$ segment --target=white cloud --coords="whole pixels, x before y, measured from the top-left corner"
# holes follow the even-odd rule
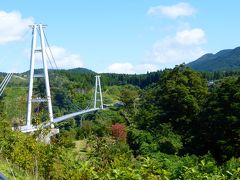
[[[171,6],[158,6],[152,7],[148,10],[147,14],[150,15],[163,15],[174,19],[178,17],[185,16],[189,16],[193,15],[196,11],[190,4],[182,2]]]
[[[107,69],[107,72],[114,73],[118,73],[131,74],[135,74],[135,73],[137,74],[149,72],[156,71],[158,69],[155,65],[151,64],[142,64],[134,65],[130,63],[114,63],[110,65],[109,65]]]
[[[0,44],[4,44],[10,42],[21,40],[28,29],[29,31],[29,25],[32,25],[33,23],[33,18],[31,17],[26,18],[22,18],[21,13],[19,12],[14,11],[10,12],[0,11]]]
[[[121,73],[130,74],[134,73],[133,68],[134,68],[132,64],[128,63],[113,63],[115,64],[111,64],[108,68],[108,71],[114,73]]]
[[[199,28],[194,28],[196,29],[185,30],[178,32],[177,31],[176,37],[176,41],[181,44],[190,45],[194,44],[196,45],[201,44],[205,42],[206,42],[205,35],[204,31],[203,30]]]
[[[158,69],[156,65],[152,64],[138,64],[140,65],[136,65],[135,68],[135,73],[143,73],[157,71]]]
[[[81,58],[78,54],[71,53],[66,50],[65,48],[56,46],[51,46],[51,53],[50,51],[48,47],[46,50],[47,54],[46,58],[51,60],[51,64],[48,59],[47,61],[48,65],[48,68],[52,68],[56,69],[56,66],[57,65],[58,68],[61,69],[68,69],[80,67],[83,67],[83,62]],[[41,53],[37,53],[36,56],[36,61],[35,68],[41,68],[43,67]],[[30,49],[26,49],[28,50],[25,50],[25,55],[29,57],[30,51]],[[56,64],[54,63],[53,58],[55,58]],[[53,56],[54,57],[52,58],[51,54],[52,51]],[[40,49],[40,47],[36,48],[39,49]]]
[[[83,64],[82,60],[78,54],[74,54],[69,52],[65,49],[63,47],[53,46],[52,45],[51,50],[55,60],[58,67],[59,68],[64,69],[68,69],[72,68],[81,67],[83,66]],[[51,57],[50,54],[49,50],[48,48],[47,54]]]
[[[172,67],[177,64],[183,63],[184,62],[186,63],[199,57],[205,53],[205,52],[201,45],[206,42],[206,39],[205,34],[203,30],[199,28],[184,30],[177,32],[175,36],[169,37],[164,38],[164,39],[159,41],[154,44],[151,51],[147,53],[147,56],[146,61],[159,64],[162,68],[167,67]]]

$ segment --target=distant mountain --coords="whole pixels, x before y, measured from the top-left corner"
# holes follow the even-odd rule
[[[72,72],[84,74],[95,74],[97,73],[93,71],[86,68],[82,68],[78,67],[80,68],[75,68],[67,70],[67,71]]]
[[[228,49],[219,51],[218,53],[214,54],[209,53],[202,56],[196,60],[187,64],[187,66],[188,66],[197,71],[211,72],[216,71],[227,71],[240,70],[240,47],[238,47],[234,49]]]

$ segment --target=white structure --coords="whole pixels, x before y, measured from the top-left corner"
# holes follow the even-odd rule
[[[44,43],[45,38],[44,34],[43,29],[45,26],[41,24],[34,24],[32,27],[32,42],[31,49],[30,68],[29,87],[27,107],[26,128],[31,128],[32,126],[32,103],[35,102],[47,102],[48,104],[48,108],[49,118],[50,122],[53,122],[53,115],[51,98],[49,80],[47,62],[46,58],[45,41]],[[39,98],[33,99],[33,88],[34,78],[45,78],[46,95],[45,99]],[[41,53],[41,54],[43,65],[44,74],[34,74],[36,56],[34,55],[37,53]],[[36,41],[37,31],[39,32],[40,44],[41,49],[36,49]]]
[[[97,106],[97,102],[100,101],[100,109],[103,109],[103,103],[102,96],[101,85],[100,76],[98,75],[94,77],[96,78],[96,82],[95,80],[95,86],[94,101],[94,108],[98,107]]]
[[[6,87],[11,79],[13,75],[13,73],[8,73],[3,80],[0,85],[0,97],[2,95]]]
[[[58,117],[54,119],[53,116],[51,97],[50,90],[48,71],[46,56],[45,41],[45,35],[43,30],[44,26],[45,25],[39,24],[34,24],[32,27],[32,42],[31,49],[30,68],[29,87],[27,107],[26,125],[24,126],[19,127],[21,132],[26,132],[24,133],[36,131],[41,128],[51,127],[51,131],[47,136],[48,141],[51,136],[59,132],[59,129],[54,129],[54,124],[68,119],[73,117],[87,113],[95,112],[101,109],[103,109],[103,103],[101,87],[100,76],[98,75],[94,77],[96,77],[95,88],[93,107],[87,107],[86,109],[76,112],[64,115],[60,117]],[[40,102],[47,102],[48,104],[48,110],[49,118],[50,122],[44,123],[37,126],[36,125],[32,125],[32,103],[36,103],[35,102],[39,103]],[[33,90],[34,78],[45,78],[46,97],[44,98],[37,98],[33,99]],[[35,54],[37,53],[41,53],[42,57],[43,67],[44,73],[42,74],[35,74],[34,70],[35,68],[35,61],[36,59]],[[36,49],[36,42],[37,32],[38,32],[40,40],[41,47],[40,49]]]

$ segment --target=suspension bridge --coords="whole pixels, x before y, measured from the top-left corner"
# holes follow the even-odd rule
[[[51,131],[48,136],[51,136],[58,133],[60,129],[54,128],[55,124],[83,114],[95,112],[99,110],[103,109],[103,102],[100,77],[99,75],[95,75],[95,86],[93,103],[93,107],[88,107],[83,110],[80,110],[76,112],[67,114],[60,117],[55,117],[54,119],[52,104],[51,95],[51,91],[49,81],[48,67],[47,58],[49,58],[49,55],[46,50],[45,43],[46,42],[48,46],[51,55],[56,65],[56,62],[51,51],[50,46],[48,42],[44,31],[45,25],[39,24],[35,24],[31,26],[32,30],[31,56],[30,57],[30,68],[29,83],[28,90],[27,107],[26,120],[26,124],[17,128],[19,130],[24,133],[34,132],[41,128],[45,128],[50,127]],[[32,122],[32,103],[47,103],[48,111],[48,115],[49,121],[35,126]],[[33,87],[35,78],[43,78],[45,83],[45,98],[40,97],[36,98],[33,97]],[[1,96],[14,73],[8,73],[3,80],[0,85],[0,96]],[[35,63],[36,65],[36,54],[40,54],[41,56],[42,65],[43,73],[36,73]],[[37,36],[40,44],[41,45],[37,46]]]

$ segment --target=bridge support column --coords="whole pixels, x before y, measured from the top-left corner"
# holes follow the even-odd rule
[[[94,77],[96,78],[95,82],[95,86],[94,101],[94,108],[97,108],[97,103],[99,100],[100,104],[100,109],[103,109],[103,101],[102,96],[101,85],[100,76],[98,75]]]
[[[29,87],[28,96],[27,114],[26,117],[26,126],[31,128],[32,124],[32,103],[34,102],[38,102],[38,103],[47,101],[48,105],[48,109],[49,117],[50,122],[53,122],[53,115],[51,98],[49,80],[47,63],[46,56],[45,41],[44,43],[45,37],[43,30],[44,26],[45,25],[39,24],[34,24],[32,27],[32,43],[31,48],[30,67]],[[34,78],[37,78],[35,77],[39,78],[43,77],[45,80],[46,96],[43,100],[42,98],[33,99],[33,88]],[[42,74],[35,74],[34,69],[35,71],[35,54],[37,53],[41,53],[42,57],[43,67],[44,73]],[[41,48],[39,49],[35,49],[37,48],[36,44],[36,40],[37,30],[39,33]],[[53,124],[52,123],[52,128],[54,128]]]

